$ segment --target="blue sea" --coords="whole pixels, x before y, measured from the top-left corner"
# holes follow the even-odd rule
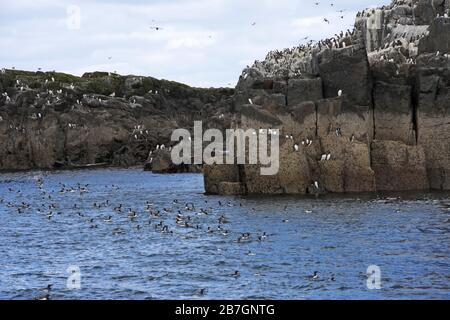
[[[446,193],[355,194],[326,196],[318,199],[296,196],[223,197],[205,195],[202,174],[157,175],[137,169],[97,169],[72,171],[11,173],[0,173],[0,299],[35,299],[46,293],[45,287],[52,284],[49,299],[450,299],[450,195]],[[378,288],[372,288],[370,269],[374,266],[380,271],[377,275]]]

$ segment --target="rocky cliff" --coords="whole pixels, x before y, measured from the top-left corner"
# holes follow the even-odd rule
[[[127,166],[144,164],[150,151],[163,144],[170,145],[170,136],[174,128],[190,128],[195,120],[209,120],[210,124],[219,127],[229,125],[221,114],[230,112],[227,100],[234,92],[230,89],[200,89],[173,82],[146,77],[130,76],[98,72],[85,74],[79,77],[53,72],[28,72],[3,69],[0,74],[0,161],[0,170],[16,170],[40,168],[61,168],[97,165],[108,165]]]
[[[378,9],[371,9],[358,13],[354,29],[343,32],[332,38],[280,51],[270,52],[264,61],[259,61],[242,72],[232,103],[238,112],[234,120],[240,128],[280,128],[280,172],[274,176],[261,176],[257,165],[216,165],[205,168],[205,187],[207,193],[236,194],[297,194],[331,192],[358,192],[382,190],[450,189],[450,33],[450,0],[400,0]]]

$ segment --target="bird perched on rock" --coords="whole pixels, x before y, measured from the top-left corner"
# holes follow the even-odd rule
[[[8,92],[7,94],[6,92],[1,95],[4,97],[5,97],[6,102],[10,102],[11,100],[12,99],[8,96]]]

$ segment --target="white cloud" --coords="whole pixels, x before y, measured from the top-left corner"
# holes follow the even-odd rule
[[[63,0],[59,1],[43,0],[25,0],[5,1],[1,2],[0,23],[0,60],[5,66],[35,70],[39,67],[45,70],[64,70],[78,75],[88,71],[116,71],[120,73],[145,75],[179,81],[196,86],[227,86],[230,82],[235,83],[244,67],[257,59],[263,59],[268,51],[298,45],[303,37],[318,40],[349,28],[354,21],[355,12],[375,3],[381,5],[391,0],[362,0],[357,4],[350,0],[335,0],[333,8],[327,2],[315,7],[313,0],[151,0],[145,2],[137,0],[120,1],[116,0]],[[67,8],[70,4],[81,8],[81,20],[80,29],[72,30],[67,29]],[[344,19],[339,19],[339,9],[345,9]],[[331,21],[329,25],[322,21],[325,16]],[[156,31],[150,26],[160,26],[162,30]],[[250,24],[256,22],[255,27]]]

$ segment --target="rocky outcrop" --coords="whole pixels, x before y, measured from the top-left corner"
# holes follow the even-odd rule
[[[229,125],[230,105],[222,103],[234,92],[229,89],[199,89],[173,82],[146,77],[131,76],[103,73],[89,73],[79,77],[53,72],[28,72],[13,70],[3,70],[0,74],[0,161],[0,170],[16,170],[40,168],[68,168],[99,164],[121,166],[143,165],[150,151],[163,144],[170,148],[170,136],[174,128],[191,128],[194,120],[208,119],[210,124],[220,128]]]
[[[205,186],[208,193],[299,194],[329,192],[356,192],[386,190],[450,189],[450,17],[450,0],[400,0],[382,8],[366,10],[357,14],[354,30],[343,32],[333,38],[281,51],[270,52],[264,61],[257,61],[241,75],[233,100],[236,109],[241,111],[236,117],[236,125],[242,128],[271,128],[280,130],[280,170],[276,176],[260,176],[259,165],[242,165],[209,167],[205,172]]]
[[[198,172],[199,166],[175,165],[170,160],[170,136],[174,128],[191,128],[195,120],[202,120],[205,128],[280,129],[280,168],[277,175],[262,177],[259,165],[208,165],[203,168],[206,192],[212,194],[298,194],[332,192],[359,192],[383,190],[450,189],[450,17],[450,0],[397,0],[382,8],[366,10],[357,14],[354,28],[329,39],[284,50],[270,52],[265,59],[244,70],[235,89],[199,89],[168,81],[153,78],[102,73],[89,73],[79,77],[53,72],[27,72],[2,69],[0,80],[0,170],[77,167],[91,165],[110,165],[127,166],[145,163],[146,169],[161,173],[184,172]]]
[[[181,164],[177,165],[172,162],[170,150],[165,149],[163,150],[160,149],[155,151],[151,151],[147,160],[144,166],[144,171],[151,171],[154,173],[201,173],[203,169],[202,165],[188,164]]]

